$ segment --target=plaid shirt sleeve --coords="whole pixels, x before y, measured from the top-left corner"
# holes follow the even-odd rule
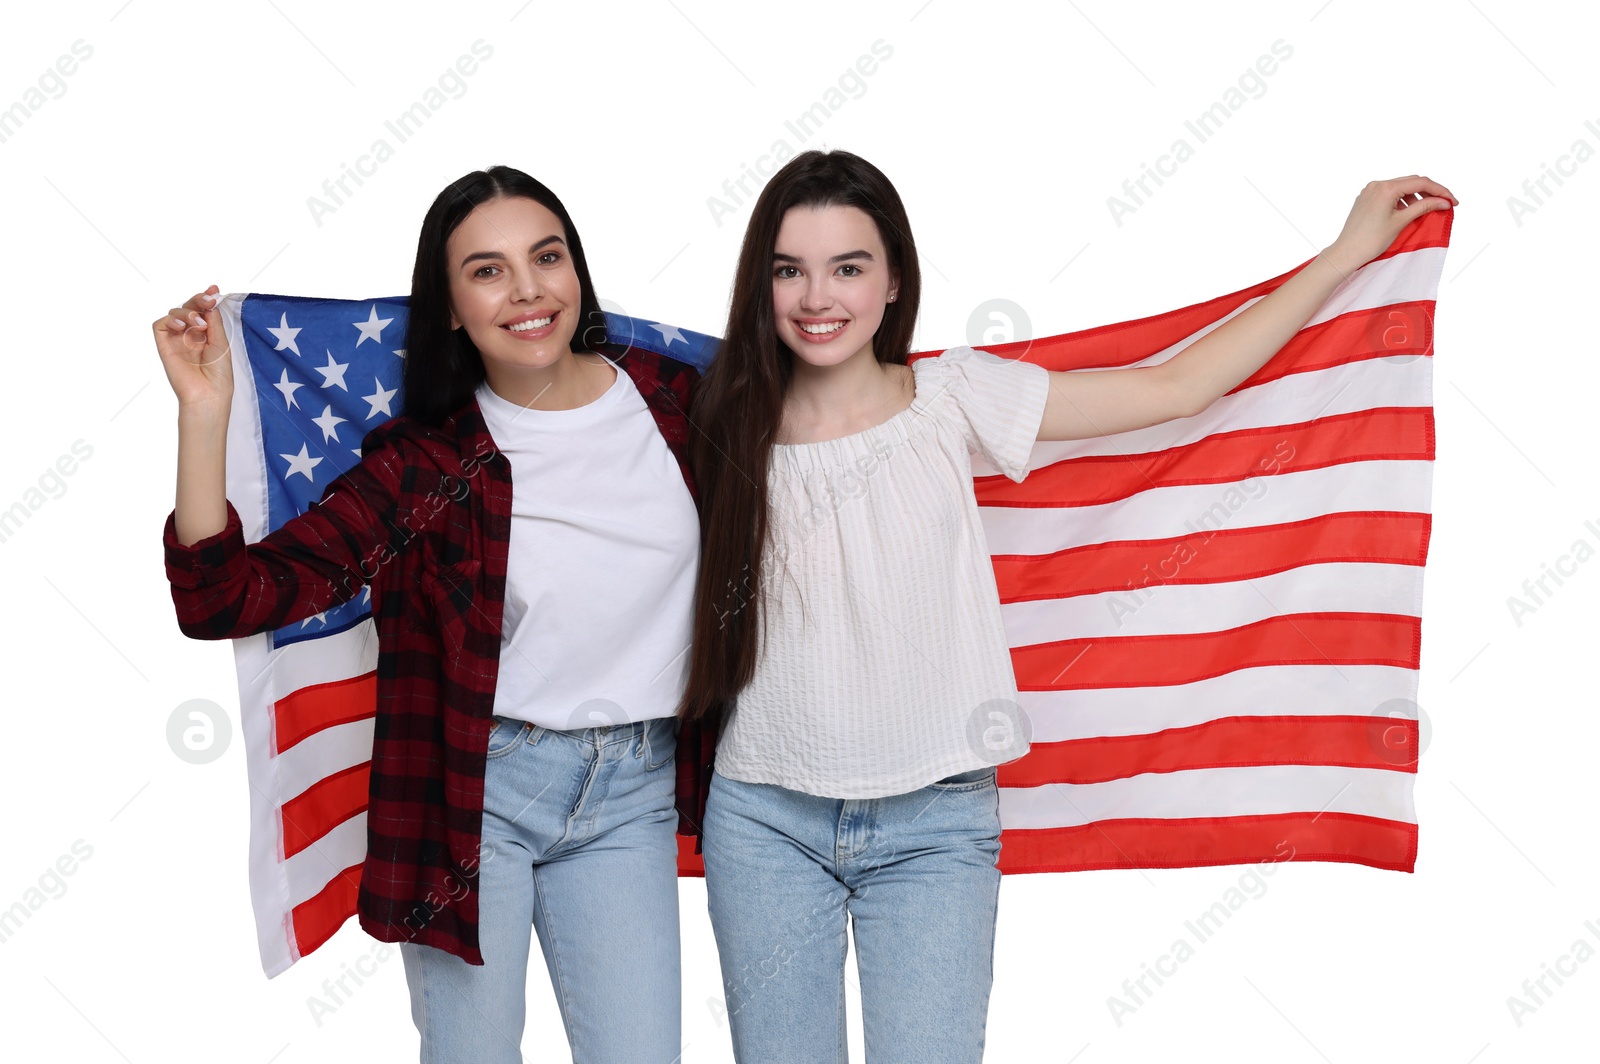
[[[244,544],[240,519],[231,503],[227,504],[227,523],[220,532],[187,546],[177,542],[174,514],[169,515],[163,533],[165,564],[181,632],[196,639],[232,639],[272,630],[319,613],[353,597],[367,581],[397,532],[395,514],[400,486],[400,462],[383,426],[366,436],[362,461],[329,484],[320,501],[252,546]]]

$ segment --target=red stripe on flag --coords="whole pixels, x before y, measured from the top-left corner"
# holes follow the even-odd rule
[[[1448,247],[1454,214],[1452,208],[1440,211],[1431,211],[1406,227],[1386,251],[1371,261],[1377,261],[1426,247]]]
[[[1417,721],[1374,715],[1322,716],[1283,716],[1227,717],[1192,726],[1139,735],[1104,736],[1033,745],[1026,756],[998,768],[998,784],[1003,787],[1033,787],[1054,783],[1089,784],[1130,777],[1141,773],[1267,765],[1325,765],[1415,772]]]
[[[336,932],[345,920],[356,913],[357,901],[362,865],[357,864],[337,873],[319,893],[291,909],[291,925],[297,954],[302,957],[317,949]]]
[[[677,867],[679,876],[704,877],[704,867],[702,857],[694,852],[696,840],[693,836],[677,835],[678,851]]]
[[[1280,275],[1246,289],[1202,303],[1161,314],[1035,340],[1021,340],[982,348],[1002,357],[1022,359],[1058,371],[1132,364],[1173,345],[1224,317],[1249,300],[1268,294],[1315,260],[1311,258]],[[1427,247],[1448,247],[1453,210],[1431,212],[1409,226],[1387,251],[1377,257],[1374,262]],[[1385,355],[1431,352],[1431,324],[1433,301],[1392,306],[1417,308],[1408,316],[1418,325],[1425,316],[1428,328],[1428,346],[1418,350],[1371,347]],[[1344,315],[1368,327],[1377,319],[1381,346],[1383,329],[1395,323],[1385,315],[1386,307]],[[1273,368],[1292,364],[1293,352],[1280,352],[1262,371],[1278,377]],[[907,361],[936,356],[939,351],[913,353]],[[1328,322],[1301,333],[1323,329]],[[1328,364],[1351,360],[1343,356]],[[1292,372],[1314,367],[1301,366]]]
[[[325,835],[330,830],[367,808],[370,765],[368,761],[323,777],[300,794],[285,802],[280,809],[283,833],[284,857],[291,857]]]
[[[975,479],[977,502],[984,506],[1091,506],[1124,499],[1150,488],[1230,482],[1285,471],[1301,471],[1360,461],[1383,460],[1430,460],[1433,456],[1433,420],[1429,408],[1377,408],[1320,418],[1301,424],[1244,429],[1216,434],[1189,444],[1139,455],[1093,455],[1059,461],[1030,473],[1020,485],[999,474]]]
[[[1128,590],[1155,585],[1212,583],[1250,579],[1308,564],[1347,562],[1424,565],[1432,522],[1425,512],[1336,512],[1294,522],[1233,529],[1201,529],[1188,535],[1160,539],[1115,541],[1081,546],[1045,555],[996,555],[993,560],[1001,602],[1010,603]]]
[[[1113,324],[1063,335],[984,346],[984,350],[1005,358],[1027,361],[1053,371],[1122,366],[1137,362],[1172,346],[1230,314],[1245,303],[1273,290],[1295,271],[1283,276],[1207,302],[1131,322]],[[923,354],[907,360],[913,362]]]
[[[1013,648],[1012,659],[1019,690],[1060,690],[1177,685],[1214,677],[1245,668],[1289,664],[1338,665],[1376,664],[1415,669],[1419,667],[1420,619],[1415,616],[1346,612],[1288,614],[1217,632],[1071,639]]]
[[[1398,871],[1413,872],[1417,846],[1417,825],[1355,814],[1299,812],[1295,813],[1239,817],[1109,820],[1068,828],[1003,830],[998,866],[1004,874],[1142,867],[1182,867],[1312,860],[1356,863]]]
[[[1431,356],[1433,351],[1433,322],[1435,300],[1394,303],[1375,308],[1353,311],[1301,330],[1261,368],[1226,394],[1231,395],[1252,387],[1295,374],[1315,371],[1372,359],[1402,356]]]
[[[327,728],[373,717],[376,704],[376,686],[375,671],[359,676],[301,688],[279,699],[274,705],[274,724],[275,754],[282,753],[310,735]]]

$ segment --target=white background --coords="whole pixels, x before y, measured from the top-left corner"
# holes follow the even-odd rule
[[[290,1062],[415,1059],[416,1040],[397,954],[318,1024],[307,1000],[378,946],[351,923],[325,947],[272,982],[260,974],[246,880],[247,789],[240,738],[210,765],[185,764],[167,747],[167,717],[188,698],[238,707],[230,647],[186,641],[176,630],[156,537],[171,504],[176,407],[149,340],[149,322],[201,287],[357,298],[405,294],[421,215],[439,188],[465,172],[501,162],[532,172],[563,196],[585,239],[600,295],[632,313],[718,333],[746,209],[715,222],[706,201],[773,146],[849,148],[877,163],[900,187],[925,258],[918,350],[962,343],[971,310],[997,296],[1025,307],[1038,336],[1142,316],[1206,300],[1292,268],[1332,241],[1366,181],[1423,172],[1461,199],[1438,303],[1436,520],[1426,584],[1420,701],[1433,727],[1416,788],[1422,842],[1415,875],[1328,864],[1287,865],[1136,1012],[1115,1023],[1106,1003],[1246,873],[1244,867],[1006,877],[1002,892],[987,1060],[1103,1062],[1171,1058],[1453,1062],[1591,1058],[1600,962],[1585,962],[1517,1025],[1506,999],[1585,939],[1600,950],[1600,884],[1592,817],[1597,729],[1592,681],[1600,562],[1585,561],[1517,624],[1506,601],[1582,540],[1600,548],[1600,493],[1593,481],[1594,231],[1600,160],[1583,163],[1518,223],[1506,201],[1581,140],[1600,150],[1594,14],[1493,1],[1400,6],[1350,0],[1218,4],[819,3],[648,2],[618,13],[579,3],[345,4],[299,0],[202,5],[110,0],[12,11],[0,43],[0,108],[12,105],[79,39],[93,55],[0,146],[7,342],[0,510],[19,500],[78,439],[93,453],[0,549],[6,593],[0,910],[21,900],[78,840],[93,852],[0,948],[1,1052],[10,1059]],[[702,884],[683,881],[685,1061],[731,1060]],[[481,38],[494,53],[406,144],[384,129]],[[786,128],[881,38],[893,55],[803,144]],[[1281,38],[1294,52],[1206,143],[1185,130]],[[1196,154],[1118,226],[1106,201],[1182,135]],[[306,201],[382,136],[396,153],[318,225]],[[530,977],[528,1060],[565,1060],[565,1041],[538,961]]]

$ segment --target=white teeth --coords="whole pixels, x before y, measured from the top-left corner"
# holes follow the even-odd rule
[[[551,324],[554,316],[530,320],[505,327],[511,331],[527,331],[545,327]]]
[[[824,324],[818,324],[798,323],[801,331],[814,335],[821,335],[831,333],[843,328],[846,323],[842,321]]]

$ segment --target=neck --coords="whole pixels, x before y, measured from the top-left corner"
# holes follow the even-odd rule
[[[905,406],[911,398],[906,391],[903,367],[879,364],[870,341],[848,359],[831,366],[813,366],[794,356],[791,381],[784,401],[784,428],[781,437],[801,442],[834,438],[872,427]]]
[[[545,367],[510,367],[485,364],[485,375],[490,388],[501,398],[516,405],[541,410],[566,410],[579,408],[596,400],[612,384],[615,372],[602,357],[587,353],[580,355],[566,350],[556,361]]]

